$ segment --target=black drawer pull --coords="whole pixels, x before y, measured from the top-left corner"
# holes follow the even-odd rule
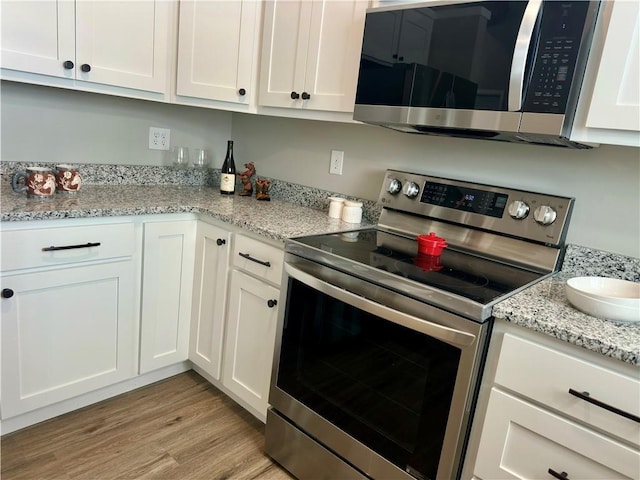
[[[640,424],[640,417],[627,412],[612,406],[593,398],[591,398],[589,392],[579,392],[575,390],[570,388],[568,393],[577,397],[587,402],[597,406],[606,410],[624,417],[633,421]]]
[[[62,246],[54,246],[46,247],[42,248],[42,251],[52,251],[65,250],[85,248],[100,246],[101,244],[100,242],[96,242],[94,243],[90,243],[74,245]]]
[[[13,297],[14,293],[13,289],[5,288],[1,290],[1,297],[4,298],[9,298]]]
[[[251,254],[238,252],[240,256],[246,259],[254,262],[267,267],[271,267],[271,266],[270,262],[266,261],[262,261],[254,258],[249,255]]]
[[[224,239],[219,238],[216,240],[216,244],[219,246],[223,246],[222,245],[226,244],[226,240]]]
[[[276,306],[278,302],[274,299],[269,299],[267,302],[267,306],[270,308],[272,308]]]
[[[558,473],[552,469],[550,468],[549,467],[548,472],[549,474],[554,477],[560,480],[569,480],[569,478],[567,472],[564,472]]]

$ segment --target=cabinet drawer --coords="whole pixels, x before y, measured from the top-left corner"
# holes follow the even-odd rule
[[[491,393],[474,472],[478,477],[490,479],[553,479],[549,469],[559,473],[566,472],[569,479],[609,479],[621,479],[638,478],[640,459],[638,451],[626,446],[494,388]]]
[[[39,228],[1,232],[1,243],[2,263],[0,268],[3,272],[19,269],[53,266],[72,263],[103,260],[113,258],[130,256],[135,253],[135,244],[134,227],[132,223],[119,223],[115,224],[79,226],[77,227]],[[53,246],[53,250],[43,250]],[[60,247],[68,248],[56,249]]]
[[[245,271],[277,285],[281,283],[282,270],[284,258],[284,252],[283,250],[246,236],[239,234],[235,237],[233,260],[234,267],[241,269]]]
[[[503,341],[495,379],[496,383],[580,421],[609,433],[613,436],[638,445],[640,441],[640,424],[603,408],[592,404],[569,393],[569,388],[579,392],[588,392],[591,398],[600,401],[636,416],[640,416],[640,382],[636,379],[631,378],[571,356],[509,334],[505,334]]]

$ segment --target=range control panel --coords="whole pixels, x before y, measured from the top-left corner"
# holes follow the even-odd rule
[[[550,195],[526,191],[392,170],[387,170],[379,198],[382,207],[488,231],[531,240],[547,244],[558,245],[563,241],[573,205],[573,198]]]

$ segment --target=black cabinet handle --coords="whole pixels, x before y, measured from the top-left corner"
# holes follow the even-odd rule
[[[216,240],[216,244],[219,246],[223,246],[222,245],[226,244],[226,240],[224,239],[219,238]]]
[[[631,420],[637,423],[640,423],[640,417],[607,404],[603,402],[593,398],[591,398],[589,392],[579,392],[575,390],[570,388],[568,393],[577,397],[587,402],[597,406],[611,412]]]
[[[295,100],[300,98],[300,96],[297,92],[293,91],[292,91],[290,96],[291,98],[291,99]]]
[[[393,54],[392,57],[393,59],[397,59],[398,57],[398,55],[397,54]]]
[[[548,472],[549,474],[554,477],[560,480],[569,480],[568,473],[563,471],[564,472],[558,473],[549,467]]]
[[[246,259],[254,262],[267,267],[271,267],[271,263],[267,261],[263,261],[253,258],[250,254],[246,253],[239,252],[240,256]]]
[[[96,242],[94,243],[90,243],[74,245],[62,246],[54,246],[46,247],[42,248],[42,251],[52,251],[65,250],[85,248],[100,246],[101,244],[100,242]]]
[[[91,66],[88,64],[85,64],[81,65],[81,70],[84,72],[90,72],[91,70]]]
[[[246,94],[246,90],[244,88],[240,88],[238,91],[238,93],[240,96],[244,96]]]
[[[2,297],[3,298],[10,298],[14,295],[14,291],[13,290],[8,288],[3,288],[0,294]]]
[[[303,100],[307,100],[311,98],[310,94],[306,92],[303,92],[302,94],[302,98]]]
[[[69,60],[68,60],[63,63],[63,67],[68,70],[73,69],[74,67],[74,62]]]
[[[272,308],[276,306],[278,302],[274,299],[269,299],[267,302],[267,306],[270,308]]]
[[[403,61],[404,59],[403,55],[402,57],[401,55],[398,59],[399,61]]]

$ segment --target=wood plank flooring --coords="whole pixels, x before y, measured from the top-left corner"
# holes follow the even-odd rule
[[[0,441],[1,473],[2,480],[73,480],[148,479],[189,480],[194,479],[221,480],[234,479],[289,480],[293,478],[264,454],[264,425],[192,370],[171,378],[4,436]]]

